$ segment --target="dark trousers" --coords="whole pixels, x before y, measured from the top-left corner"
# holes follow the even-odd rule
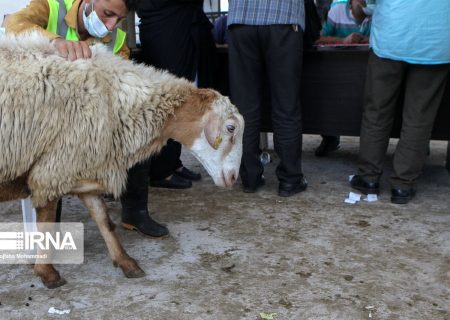
[[[447,147],[446,165],[447,170],[449,171],[449,175],[450,173],[450,142],[449,140]]]
[[[212,26],[204,14],[200,14],[191,4],[176,3],[176,0],[171,4],[160,4],[161,8],[151,13],[150,18],[142,18],[140,28],[140,37],[142,48],[142,58],[143,62],[168,71],[178,77],[182,77],[190,81],[195,81],[197,75],[199,87],[210,87],[212,83],[215,49],[211,31]],[[153,156],[151,161],[150,174],[152,180],[161,180],[171,175],[183,165],[180,157],[182,148],[181,144],[173,140],[169,140],[158,155]],[[141,3],[144,8],[145,3]],[[174,15],[168,13],[172,11]]]
[[[243,25],[233,25],[229,30],[229,71],[231,98],[245,119],[245,127],[243,141],[243,154],[240,173],[243,184],[252,187],[256,186],[263,171],[263,167],[259,159],[259,136],[261,125],[261,119],[264,79],[268,80],[270,90],[274,139],[274,148],[280,159],[276,172],[279,182],[295,183],[301,183],[302,175],[301,159],[302,145],[301,110],[300,99],[300,83],[302,67],[303,33],[300,27],[297,31],[290,25],[253,26]]]
[[[140,29],[140,33],[142,48],[142,61],[160,69],[164,69],[177,76],[185,78],[191,81],[195,80],[197,54],[195,45],[190,37],[184,38],[182,43],[173,42],[170,35],[165,35],[162,31],[155,28],[153,24],[148,27],[144,24]],[[182,147],[180,143],[170,139],[157,155],[151,157],[150,176],[152,180],[162,180],[173,174],[175,170],[182,166],[182,162],[180,158]],[[186,27],[190,28],[190,22]]]
[[[129,207],[138,208],[142,210],[147,208],[148,198],[148,187],[150,164],[150,158],[144,161],[136,164],[128,170],[128,177],[127,182],[126,189],[124,193],[121,198],[122,202],[122,207]]]
[[[395,114],[395,109],[398,104],[398,99],[404,94],[401,134],[394,154],[393,163],[394,174],[390,180],[392,187],[404,189],[414,187],[425,161],[435,117],[441,102],[448,76],[450,64],[438,65],[417,65],[378,57],[372,52],[369,59],[366,82],[364,107],[361,131],[359,161],[359,174],[368,182],[377,182],[383,171],[383,164],[388,145]]]
[[[160,153],[152,157],[151,158],[150,176],[152,180],[161,180],[166,178],[173,174],[175,170],[183,166],[182,162],[180,158],[182,148],[181,144],[171,139],[170,138],[167,142],[166,146],[163,147]]]

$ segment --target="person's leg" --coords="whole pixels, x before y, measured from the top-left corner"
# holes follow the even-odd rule
[[[192,182],[189,180],[175,174],[178,168],[184,168],[180,159],[181,149],[181,144],[175,141],[170,139],[160,153],[152,157],[150,169],[150,186],[156,187],[178,189],[184,189],[192,187]]]
[[[446,168],[448,171],[450,175],[450,141],[448,141],[447,146],[446,163]]]
[[[164,179],[171,175],[176,168],[181,164],[179,157],[181,153],[181,145],[177,142],[169,138],[166,145],[161,150],[161,152],[151,158],[150,175],[151,180],[159,180]]]
[[[320,144],[316,149],[315,152],[315,156],[319,157],[323,157],[327,156],[332,152],[338,149],[339,149],[340,140],[340,136],[339,136],[320,135],[322,136],[322,140]]]
[[[358,165],[359,168],[358,173],[363,180],[370,183],[378,183],[380,177],[383,171],[383,165],[395,116],[395,111],[401,90],[406,67],[405,63],[377,57],[374,53],[371,53],[369,59],[367,70],[364,107],[362,119],[360,141],[360,147]]]
[[[271,95],[272,115],[272,120],[274,135],[274,148],[280,159],[276,172],[280,185],[279,195],[287,196],[302,191],[307,187],[303,176],[301,163],[302,149],[302,135],[300,93],[303,53],[303,33],[301,28],[296,29],[291,25],[274,25],[264,27],[263,42],[264,46],[263,50],[266,63]],[[288,189],[293,192],[284,193],[282,189]]]
[[[153,220],[149,215],[148,208],[148,185],[149,177],[150,161],[148,160],[136,165],[128,171],[128,178],[126,191],[124,193],[121,198],[122,210],[122,226],[127,229],[132,230],[136,230],[146,235],[153,237],[161,237],[166,235],[169,233],[167,228]]]
[[[196,69],[196,60],[198,57],[197,46],[194,41],[196,37],[193,32],[194,26],[190,23],[192,22],[188,15],[183,15],[182,20],[179,21],[178,27],[172,26],[164,29],[168,21],[161,20],[157,21],[150,17],[144,18],[140,26],[140,34],[142,50],[142,61],[159,69],[164,69],[178,77],[182,77],[191,81],[195,81]],[[179,175],[175,176],[176,170],[183,170],[183,165],[180,158],[181,150],[181,145],[173,140],[169,140],[167,146],[162,149],[160,154],[154,156],[152,161],[151,178],[152,185],[167,188],[188,188],[192,186],[191,180],[198,180],[202,177],[198,174],[186,169],[182,171],[189,174],[183,176]],[[161,26],[160,30],[154,26]],[[182,27],[182,31],[177,29]],[[161,32],[162,28],[166,31]]]
[[[394,174],[390,180],[393,189],[402,190],[414,190],[416,181],[422,170],[426,157],[432,130],[436,115],[443,97],[449,72],[449,64],[445,65],[408,65],[408,70],[406,78],[405,97],[400,138],[395,151],[393,161]]]
[[[262,78],[264,73],[262,57],[260,55],[260,51],[258,35],[258,27],[254,26],[249,26],[240,25],[229,28],[229,76],[231,96],[232,101],[237,107],[244,118],[245,122],[245,127],[243,139],[243,153],[240,171],[242,182],[244,187],[244,191],[253,192],[263,184],[262,176],[263,172],[263,167],[259,159],[260,152],[259,147],[259,142],[261,119]]]

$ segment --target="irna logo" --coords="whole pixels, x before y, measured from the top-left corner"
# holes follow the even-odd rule
[[[46,250],[77,250],[74,239],[72,236],[71,232],[42,232],[35,231],[31,232],[0,232],[0,249],[13,250],[33,250],[37,249]]]
[[[56,232],[53,234],[49,232],[44,233],[40,232],[25,232],[24,240],[25,244],[24,249],[29,250],[33,250],[38,248],[44,250],[49,250],[53,249],[58,250],[77,250],[75,242],[70,232],[66,232],[62,234],[60,232]]]

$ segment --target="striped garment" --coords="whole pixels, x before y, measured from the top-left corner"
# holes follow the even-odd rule
[[[299,25],[304,30],[305,23],[304,0],[229,0],[228,26],[234,24],[257,25],[263,25],[286,24]]]
[[[327,20],[323,27],[322,32],[322,36],[332,36],[344,38],[354,32],[362,34],[364,36],[370,36],[371,19],[369,18],[364,19],[362,23],[358,24],[351,13],[348,2],[344,1],[345,2],[334,2],[328,14]]]

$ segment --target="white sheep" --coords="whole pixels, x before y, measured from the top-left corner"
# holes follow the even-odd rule
[[[18,36],[5,36],[0,39],[0,202],[31,196],[34,205],[37,209],[37,222],[54,222],[56,201],[65,194],[75,194],[83,201],[98,225],[114,263],[120,266],[127,277],[138,277],[144,275],[135,260],[128,256],[121,246],[115,234],[101,195],[105,192],[120,196],[126,184],[127,169],[159,151],[170,137],[190,149],[219,186],[231,186],[237,179],[242,151],[243,118],[227,98],[212,90],[195,88],[192,83],[151,67],[133,63],[113,55],[100,44],[92,47],[92,59],[69,62],[60,57],[49,40],[35,33]],[[56,287],[65,283],[51,264],[35,263],[35,271],[47,287]]]

